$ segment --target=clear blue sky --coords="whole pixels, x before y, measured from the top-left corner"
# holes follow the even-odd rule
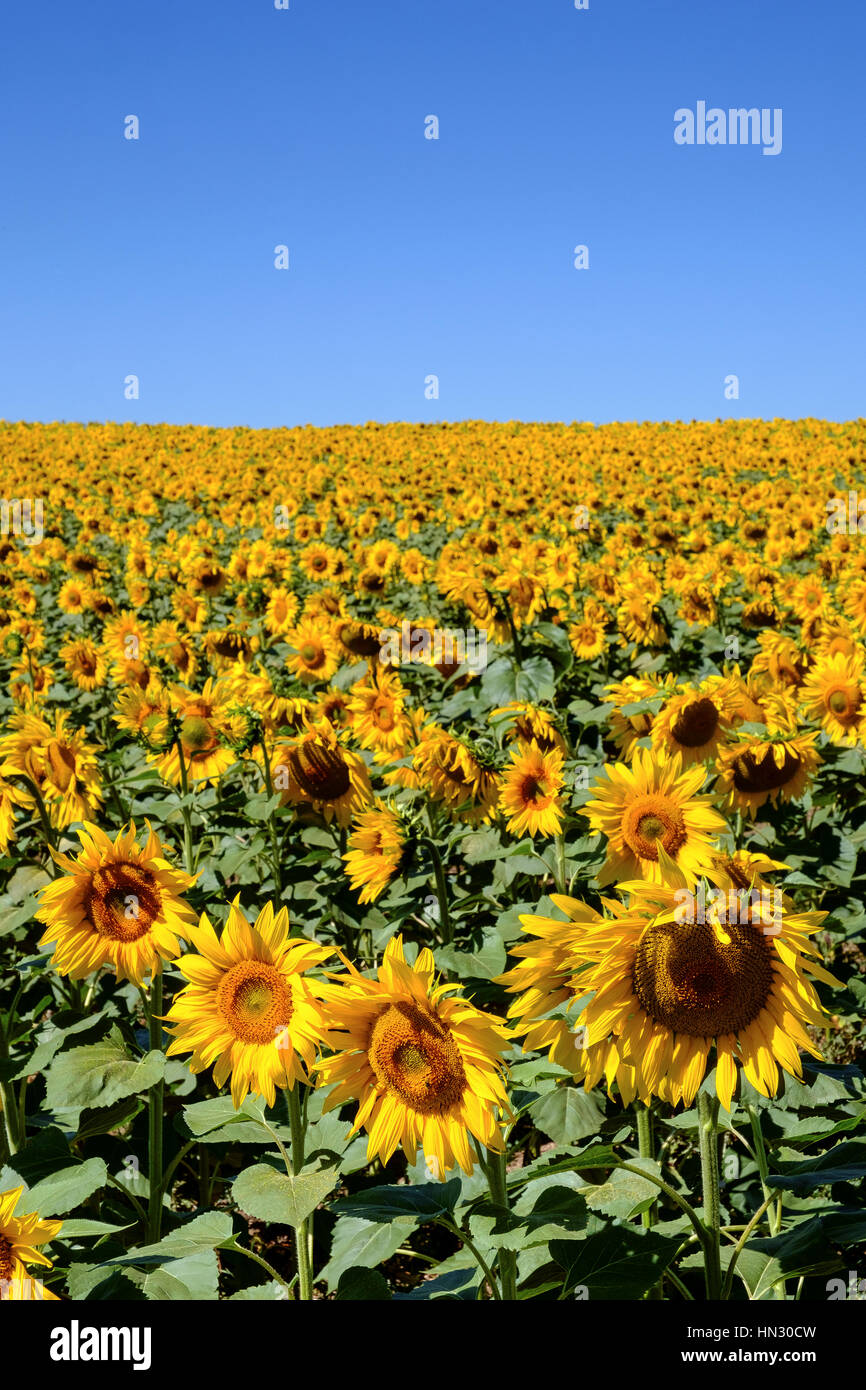
[[[9,419],[125,420],[264,426],[446,419],[622,420],[811,415],[839,420],[865,415],[866,211],[866,5],[856,0],[591,0],[587,12],[564,0],[293,0],[287,12],[264,0],[6,0],[1,16],[0,163],[4,182],[0,227],[0,416]],[[674,110],[697,104],[783,108],[783,152],[774,158],[755,147],[680,147],[673,142]],[[124,116],[140,117],[140,140],[123,139]],[[589,245],[590,269],[574,270],[573,247]],[[275,245],[290,246],[290,270],[274,269]],[[123,399],[127,374],[140,377],[140,400]],[[440,140],[424,139],[424,116],[440,118]],[[724,378],[739,376],[740,400],[724,399]],[[427,375],[440,377],[439,400],[424,399]]]

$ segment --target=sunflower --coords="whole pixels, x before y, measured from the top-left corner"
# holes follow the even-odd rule
[[[713,906],[704,913],[685,913],[686,879],[669,865],[676,887],[635,882],[619,886],[628,903],[603,902],[609,915],[602,917],[577,900],[555,894],[552,900],[568,921],[528,916],[521,919],[526,931],[539,939],[515,949],[524,959],[502,979],[510,991],[522,994],[509,1013],[522,1019],[521,1029],[531,1046],[549,1046],[552,1058],[571,1070],[589,1092],[604,1074],[610,1095],[615,1082],[625,1104],[637,1095],[647,1103],[654,1093],[675,1104],[691,1105],[705,1074],[710,1048],[715,1047],[717,1094],[729,1111],[740,1065],[750,1083],[765,1096],[776,1095],[780,1067],[799,1079],[803,1073],[798,1048],[820,1056],[803,1025],[825,1025],[813,980],[837,983],[821,966],[810,938],[827,914],[784,912],[771,930],[749,905],[732,921]],[[555,1009],[559,1017],[541,1019]]]
[[[347,827],[354,813],[367,807],[373,798],[367,767],[362,757],[348,746],[344,735],[324,719],[310,725],[292,739],[277,744],[271,754],[271,775],[274,788],[281,793],[283,804],[308,805],[323,816],[328,823],[335,818],[341,827]]]
[[[89,638],[77,638],[67,642],[59,649],[59,658],[63,663],[66,671],[78,688],[85,691],[91,691],[105,684],[106,674],[106,662],[103,654]]]
[[[113,843],[95,824],[87,823],[77,831],[82,848],[76,859],[52,851],[54,859],[66,874],[41,889],[41,905],[35,916],[46,928],[39,945],[55,944],[51,965],[61,974],[79,980],[108,965],[119,978],[143,984],[145,976],[160,972],[164,961],[178,952],[178,937],[186,937],[194,915],[182,898],[195,879],[171,866],[165,859],[161,842],[148,824],[148,836],[143,846],[138,844],[134,825],[119,833]]]
[[[343,856],[352,888],[357,893],[361,904],[375,901],[382,893],[399,867],[405,841],[401,818],[377,799],[373,808],[356,814],[347,842],[347,851]]]
[[[510,752],[511,765],[502,775],[499,808],[507,818],[507,829],[511,834],[519,836],[524,834],[549,836],[560,834],[564,810],[562,793],[563,781],[563,755],[560,749],[554,747],[544,752],[534,740],[528,744],[522,742]]]
[[[591,788],[597,799],[587,802],[582,811],[588,816],[592,830],[607,836],[607,859],[597,878],[600,885],[638,876],[657,883],[663,881],[658,846],[677,864],[691,884],[705,868],[712,852],[712,840],[727,828],[722,817],[712,805],[712,796],[698,794],[706,775],[702,765],[683,770],[679,753],[670,758],[664,753],[637,748],[630,768],[623,763],[607,764],[603,770],[605,780],[598,779]]]
[[[680,753],[684,767],[716,756],[719,746],[733,726],[734,715],[730,683],[719,677],[710,677],[699,686],[686,685],[667,702],[653,721],[651,735],[653,747],[663,749],[669,753]]]
[[[227,708],[230,698],[230,686],[208,678],[201,692],[197,693],[177,684],[171,690],[171,702],[179,730],[178,736],[183,756],[183,768],[176,742],[157,759],[157,766],[160,776],[171,784],[182,784],[184,775],[191,781],[217,779],[236,762],[235,754],[219,741],[227,726]]]
[[[657,711],[668,692],[672,693],[676,678],[669,674],[661,684],[653,677],[627,676],[620,681],[605,686],[606,702],[614,705],[610,717],[610,737],[624,757],[630,757],[639,739],[649,734]],[[648,706],[637,710],[634,706]]]
[[[768,800],[774,805],[780,797],[785,801],[798,800],[807,789],[821,760],[814,747],[818,734],[786,733],[764,736],[742,733],[728,746],[720,750],[716,764],[719,794],[724,796],[727,808],[744,811],[751,818]]]
[[[420,1146],[429,1167],[440,1179],[457,1164],[470,1175],[475,1165],[470,1139],[497,1152],[504,1148],[499,1113],[512,1120],[504,1084],[504,1067],[500,1059],[510,1044],[506,1023],[480,1011],[464,998],[461,986],[433,985],[434,957],[426,947],[420,951],[413,967],[405,961],[402,936],[389,941],[375,981],[361,976],[353,967],[325,992],[326,1007],[335,1027],[326,1040],[338,1052],[317,1065],[321,1084],[337,1083],[323,1106],[325,1112],[352,1100],[360,1103],[350,1133],[365,1127],[368,1133],[368,1160],[378,1155],[385,1164],[400,1145],[410,1164],[415,1161]]]
[[[498,799],[499,790],[492,759],[467,741],[434,726],[427,726],[413,754],[414,769],[433,801],[443,802],[452,815],[473,825],[492,819]]]
[[[69,717],[65,711],[55,711],[53,725],[33,714],[17,713],[10,720],[10,731],[0,743],[0,775],[15,775],[29,779],[43,799],[51,824],[59,830],[75,822],[90,819],[102,802],[96,750],[86,742],[83,730],[70,730]],[[25,792],[26,805],[34,805],[34,799],[29,792]]]
[[[543,753],[557,748],[564,756],[567,751],[565,740],[556,725],[553,715],[530,704],[516,701],[490,711],[489,722],[497,727],[503,727],[506,740],[511,741],[516,739],[528,744],[534,740]]]
[[[16,808],[21,808],[27,805],[27,797],[13,783],[0,776],[0,853],[6,855],[11,841],[15,838],[15,828],[14,824]]]
[[[820,720],[822,728],[834,743],[853,744],[866,741],[866,685],[863,674],[863,655],[847,656],[841,652],[817,661],[799,691],[804,714],[807,718]]]
[[[277,914],[268,902],[251,926],[235,900],[219,939],[206,914],[187,933],[196,951],[182,956],[174,963],[189,982],[174,999],[166,1020],[173,1038],[167,1050],[168,1056],[191,1052],[190,1070],[197,1074],[214,1064],[214,1083],[221,1088],[230,1077],[232,1100],[237,1109],[249,1091],[264,1096],[269,1106],[275,1103],[276,1088],[292,1089],[297,1081],[306,1082],[327,1023],[319,997],[322,988],[305,979],[305,973],[332,955],[332,949],[289,934],[289,916],[284,907]]]
[[[292,591],[285,587],[278,587],[270,593],[264,617],[264,624],[268,632],[273,636],[281,635],[289,631],[296,620],[299,607],[299,599]]]
[[[403,713],[406,701],[406,692],[398,676],[382,668],[375,668],[366,679],[352,686],[347,711],[347,722],[361,747],[374,750],[377,756],[401,758],[411,733],[411,723]]]
[[[328,629],[320,622],[302,620],[297,626],[286,633],[285,638],[291,649],[286,665],[298,679],[306,683],[328,683],[340,665],[340,654],[338,645]]]
[[[37,1247],[51,1242],[59,1233],[63,1225],[62,1221],[42,1221],[37,1214],[15,1214],[24,1191],[22,1186],[0,1192],[0,1301],[24,1301],[57,1300],[57,1296],[44,1287],[39,1279],[32,1279],[26,1267],[33,1264],[51,1269],[51,1262]]]
[[[583,617],[569,626],[568,639],[573,652],[581,661],[593,661],[603,654],[607,645],[604,617],[590,617],[585,612]]]

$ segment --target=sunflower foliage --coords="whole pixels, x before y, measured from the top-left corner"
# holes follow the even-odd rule
[[[862,481],[864,426],[810,420],[598,427],[470,424],[263,431],[108,425],[1,425],[0,492],[44,499],[44,534],[0,538],[0,1298],[94,1300],[825,1300],[866,1239],[864,1038],[866,887],[866,551],[837,503]]]

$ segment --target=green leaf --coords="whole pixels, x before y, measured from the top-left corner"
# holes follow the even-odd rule
[[[611,1216],[628,1220],[649,1207],[659,1196],[659,1187],[647,1179],[642,1178],[633,1172],[617,1169],[602,1185],[584,1187],[583,1192],[587,1205],[593,1210]],[[648,1159],[634,1159],[634,1164],[660,1176],[659,1164]]]
[[[838,1145],[825,1153],[797,1163],[779,1163],[780,1173],[770,1175],[767,1179],[768,1186],[788,1189],[799,1195],[804,1195],[822,1186],[840,1182],[853,1181],[866,1175],[866,1143],[859,1141],[849,1141]]]
[[[83,1163],[77,1163],[47,1177],[29,1190],[28,1199],[34,1210],[44,1217],[58,1216],[67,1213],[85,1201],[95,1192],[106,1185],[108,1176],[106,1163],[103,1159],[95,1157]]]
[[[351,1216],[374,1222],[389,1222],[398,1217],[409,1217],[418,1222],[430,1221],[441,1215],[451,1215],[461,1195],[461,1181],[457,1178],[444,1183],[431,1183],[411,1186],[407,1184],[369,1188],[335,1202],[331,1209],[340,1216]]]
[[[233,1199],[242,1211],[258,1220],[296,1227],[316,1208],[333,1189],[339,1179],[339,1169],[335,1166],[319,1169],[306,1169],[291,1177],[266,1164],[258,1164],[246,1170],[235,1180],[232,1190]]]
[[[564,1144],[597,1134],[604,1118],[604,1108],[593,1092],[587,1093],[570,1085],[564,1085],[541,1097],[528,1108],[535,1125],[555,1143]]]
[[[336,1295],[337,1301],[388,1301],[393,1297],[386,1281],[381,1274],[368,1268],[353,1266],[346,1270],[340,1277]]]
[[[232,1216],[225,1212],[212,1211],[204,1213],[172,1231],[158,1243],[138,1248],[104,1262],[104,1266],[117,1265],[157,1264],[177,1260],[206,1251],[232,1247],[234,1243]]]
[[[399,1217],[388,1223],[370,1222],[352,1217],[341,1217],[335,1225],[332,1238],[331,1257],[320,1276],[328,1283],[329,1288],[336,1288],[341,1275],[354,1266],[373,1268],[394,1254],[409,1236],[416,1223],[413,1217]]]
[[[59,1239],[63,1240],[117,1233],[131,1228],[132,1223],[128,1225],[116,1225],[96,1220],[75,1219],[71,1220],[64,1220]]]
[[[149,1272],[144,1280],[143,1289],[146,1297],[150,1300],[187,1302],[192,1300],[199,1301],[209,1301],[218,1299],[219,1270],[216,1253],[213,1249],[205,1249],[172,1261],[169,1266],[162,1266]]]
[[[790,1230],[779,1236],[748,1241],[747,1248],[775,1259],[781,1272],[789,1277],[815,1272],[828,1271],[840,1267],[835,1247],[861,1244],[866,1238],[866,1210],[840,1208],[799,1222]]]
[[[207,1143],[219,1142],[273,1144],[273,1130],[282,1138],[289,1137],[287,1131],[274,1122],[265,1122],[265,1103],[262,1097],[247,1095],[239,1108],[235,1109],[231,1096],[227,1095],[184,1106],[181,1123],[190,1136]]]
[[[550,1246],[551,1257],[566,1271],[564,1293],[569,1294],[579,1286],[587,1289],[589,1300],[636,1300],[656,1283],[682,1243],[681,1236],[660,1236],[651,1231],[641,1232],[631,1227],[612,1227],[607,1230],[591,1235],[580,1241],[553,1241]]]
[[[165,1057],[161,1051],[153,1050],[140,1059],[130,1056],[119,1029],[114,1027],[106,1039],[98,1043],[60,1053],[53,1061],[46,1077],[46,1103],[51,1110],[98,1108],[109,1106],[124,1098],[148,1090],[160,1080],[164,1073]]]

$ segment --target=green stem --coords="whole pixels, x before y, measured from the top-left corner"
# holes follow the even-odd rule
[[[782,1222],[782,1204],[781,1195],[767,1183],[769,1173],[769,1163],[761,1126],[760,1116],[754,1107],[749,1105],[747,1109],[753,1138],[755,1158],[758,1166],[765,1203],[765,1209],[770,1209],[769,1223],[771,1236],[780,1234]],[[773,1298],[780,1301],[786,1300],[785,1283],[783,1279],[773,1285]]]
[[[774,1194],[770,1193],[744,1229],[731,1254],[722,1294],[722,1298],[726,1300],[730,1298],[736,1265],[738,1258],[749,1237],[772,1202]]]
[[[192,842],[192,823],[191,812],[187,802],[189,791],[187,769],[182,745],[179,735],[176,740],[179,761],[180,778],[183,803],[181,808],[184,825],[184,857],[186,873],[194,874],[194,860]]]
[[[445,943],[450,944],[453,940],[453,930],[448,909],[447,884],[442,860],[435,842],[427,836],[422,836],[418,841],[428,849],[433,864],[440,918]]]
[[[11,1088],[7,1083],[3,1082],[0,1086],[0,1097],[2,1097],[2,1106],[4,1125],[5,1146],[7,1150],[4,1156],[4,1161],[18,1152],[17,1115],[17,1107]]]
[[[234,1244],[232,1248],[239,1253],[245,1256],[256,1263],[265,1270],[266,1270],[273,1280],[277,1282],[291,1294],[292,1284],[284,1279],[266,1260],[254,1252],[239,1244]]]
[[[652,1118],[650,1108],[638,1099],[635,1103],[640,1158],[655,1160]],[[651,1207],[642,1213],[642,1224],[647,1228],[652,1227],[655,1223],[656,1214],[655,1203]]]
[[[559,833],[555,838],[556,850],[556,870],[555,875],[557,891],[564,896],[567,892],[566,863],[566,853],[564,835]]]
[[[275,886],[278,894],[282,895],[282,872],[277,831],[273,811],[268,818],[269,832],[271,843],[274,879]],[[275,794],[268,752],[263,735],[260,743],[263,759],[264,775],[268,798],[272,799]]]
[[[508,1209],[507,1178],[507,1152],[504,1144],[502,1152],[487,1149],[487,1161],[484,1166],[493,1203],[506,1210]],[[502,1297],[503,1301],[515,1301],[517,1297],[517,1252],[502,1247],[499,1252],[498,1263]]]
[[[148,1209],[148,1243],[156,1243],[160,1239],[163,1197],[163,1139],[164,1081],[162,1077],[148,1092],[148,1164],[149,1186]],[[149,1046],[151,1050],[162,1050],[163,1023],[159,1017],[163,1012],[163,977],[161,970],[153,974],[148,1009]]]
[[[698,1119],[703,1201],[703,1220],[706,1235],[704,1245],[706,1293],[709,1300],[718,1300],[722,1297],[720,1247],[720,1197],[717,1118],[719,1101],[710,1098],[707,1092],[701,1091],[698,1095]]]
[[[305,1134],[300,1104],[299,1087],[300,1083],[296,1082],[287,1093],[292,1145],[292,1170],[295,1175],[300,1174],[304,1163],[304,1150]],[[312,1297],[312,1279],[307,1220],[305,1219],[294,1229],[298,1270],[300,1301],[310,1301]]]
[[[434,1218],[434,1224],[438,1224],[457,1238],[469,1251],[481,1270],[490,1288],[493,1301],[501,1301],[502,1297],[496,1280],[492,1271],[471,1239],[457,1224],[444,1217]]]

